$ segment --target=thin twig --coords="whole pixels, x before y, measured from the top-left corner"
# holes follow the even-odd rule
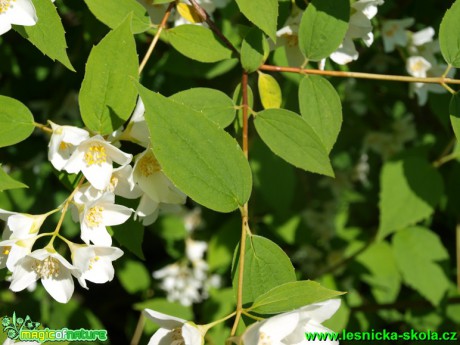
[[[419,78],[410,76],[390,75],[368,73],[354,72],[334,71],[310,69],[305,69],[293,67],[285,67],[269,65],[263,65],[258,69],[267,71],[284,72],[303,74],[308,74],[329,76],[336,77],[349,78],[364,79],[377,80],[394,81],[415,83],[413,82],[432,84],[460,84],[460,79],[455,79],[440,77]]]
[[[141,338],[143,329],[145,324],[145,319],[142,312],[141,312],[138,320],[134,334],[132,340],[131,339],[130,345],[138,345]]]
[[[166,27],[166,23],[170,15],[172,10],[175,5],[175,2],[171,2],[167,9],[155,35],[147,51],[139,67],[139,69],[138,73],[141,74],[155,47],[160,37],[162,30]]]
[[[239,55],[238,51],[233,45],[223,34],[210,17],[208,13],[195,1],[197,0],[189,0],[191,4],[195,10],[202,20],[206,22],[211,30],[220,38],[225,45],[235,53]]]

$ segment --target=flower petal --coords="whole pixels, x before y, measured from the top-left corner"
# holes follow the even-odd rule
[[[165,314],[149,309],[144,309],[143,312],[145,316],[160,326],[160,327],[165,328],[171,330],[182,326],[186,321],[186,320],[169,315]]]

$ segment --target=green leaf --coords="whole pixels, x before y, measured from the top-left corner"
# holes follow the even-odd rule
[[[135,222],[132,216],[129,220],[124,223],[116,226],[111,227],[113,234],[114,238],[120,243],[122,247],[126,247],[130,251],[138,257],[143,260],[145,259],[142,249],[142,245],[144,234],[144,226],[140,222],[136,221]]]
[[[210,120],[217,124],[219,127],[224,128],[231,124],[235,117],[235,106],[232,99],[222,92],[221,91],[209,88],[195,88],[179,92],[169,97],[171,99],[176,102],[191,108],[192,109],[201,113]]]
[[[3,147],[13,145],[22,141],[29,137],[32,133],[34,129],[34,119],[32,114],[28,108],[22,103],[15,99],[0,95],[0,147]]]
[[[460,142],[460,95],[458,92],[453,95],[452,95],[449,107],[450,118],[452,127],[454,132],[458,142],[459,140]]]
[[[299,28],[299,47],[301,51],[308,60],[317,61],[327,57],[339,47],[343,40],[347,31],[350,12],[350,4],[349,0],[313,0],[308,6],[302,17]]]
[[[118,28],[108,33],[100,43],[92,49],[86,67],[85,77],[82,83],[79,99],[80,109],[84,123],[91,130],[103,135],[110,133],[121,126],[129,117],[135,105],[137,95],[133,80],[138,80],[138,61],[135,43],[130,27],[132,14],[130,14]]]
[[[278,83],[275,78],[268,74],[260,72],[258,74],[258,87],[262,105],[265,109],[274,108],[280,108],[282,102],[282,98],[281,89]]]
[[[13,26],[15,31],[28,40],[34,45],[44,54],[51,58],[53,61],[56,60],[60,62],[71,71],[75,71],[69,59],[66,51],[67,47],[64,28],[59,15],[53,3],[49,0],[34,0],[33,2],[39,22],[32,26]]]
[[[232,51],[224,46],[210,29],[198,25],[186,24],[170,29],[166,31],[167,37],[172,46],[182,54],[190,58],[198,61],[207,63],[216,62],[222,60],[231,59]]]
[[[336,291],[325,288],[318,283],[310,280],[298,281],[286,283],[278,286],[259,296],[250,308],[250,311],[260,314],[277,314],[293,310],[314,303],[320,302],[344,294],[344,292]]]
[[[17,181],[11,177],[5,172],[0,163],[0,192],[2,192],[6,190],[22,188],[28,188],[28,186],[18,181]]]
[[[365,267],[366,271],[363,275],[363,280],[371,286],[371,290],[377,301],[382,304],[387,303],[393,303],[396,299],[399,293],[401,284],[401,277],[398,268],[391,246],[387,242],[383,241],[371,245],[361,254],[356,259],[356,261]]]
[[[278,0],[236,0],[237,3],[240,10],[244,15],[248,19],[267,34],[272,40],[276,42],[277,21],[278,15]]]
[[[450,283],[445,273],[436,261],[449,260],[449,255],[437,235],[430,230],[420,227],[412,227],[399,231],[393,238],[393,249],[397,264],[402,274],[404,281],[428,300],[435,306],[438,306],[444,295],[448,290]]]
[[[382,239],[396,230],[402,229],[426,218],[432,214],[443,193],[443,181],[441,176],[437,170],[428,162],[422,158],[412,156],[396,161],[387,162],[384,166],[381,173],[381,187],[379,209],[380,207],[380,224],[377,238]]]
[[[300,112],[302,116],[320,138],[329,153],[336,141],[341,128],[342,120],[342,108],[340,98],[333,86],[324,77],[312,75],[302,79],[299,88],[299,98]]]
[[[249,32],[244,39],[242,43],[241,50],[241,62],[243,69],[249,73],[256,71],[263,64],[267,58],[269,54],[270,50],[268,42],[264,35],[261,31],[256,28],[252,28]]]
[[[132,24],[132,30],[135,34],[147,31],[150,27],[150,18],[146,13],[146,9],[141,4],[134,0],[119,0],[115,1],[97,0],[84,0],[90,10],[96,18],[112,29],[117,28],[131,11],[133,13]]]
[[[441,22],[439,34],[439,41],[442,54],[446,62],[454,67],[460,67],[460,24],[459,20],[460,14],[460,1],[455,1],[449,10],[447,10]]]
[[[318,136],[314,132],[312,128],[298,115],[290,111],[282,109],[270,109],[261,112],[257,115],[254,122],[257,131],[260,136],[273,152],[291,164],[304,170],[329,176],[334,175],[327,152]]]
[[[207,254],[207,260],[210,271],[218,271],[219,273],[223,273],[227,271],[231,265],[235,246],[237,245],[240,238],[241,218],[235,216],[230,219],[225,221],[221,227],[214,232],[209,243]]]
[[[283,250],[275,243],[264,237],[252,235],[253,236],[247,236],[246,240],[245,261],[243,281],[243,305],[254,302],[260,296],[272,289],[285,283],[296,281],[295,271],[289,258]],[[233,286],[235,297],[237,294],[239,275],[239,246],[235,252],[234,264],[232,268]]]
[[[132,294],[143,291],[149,288],[151,280],[149,271],[146,269],[145,265],[137,261],[132,260],[124,260],[122,266],[117,268],[116,271],[117,276],[121,284],[128,293]]]
[[[249,165],[237,142],[227,133],[201,114],[187,107],[170,100],[139,85],[138,89],[146,109],[146,120],[150,131],[152,148],[165,173],[177,187],[197,202],[211,209],[221,212],[230,212],[243,205],[249,198],[252,186],[252,178]]]

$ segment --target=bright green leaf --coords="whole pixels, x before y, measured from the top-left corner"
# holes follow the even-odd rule
[[[29,137],[32,133],[34,129],[34,119],[32,114],[28,108],[22,103],[15,99],[0,95],[0,147],[3,147],[12,145],[22,141]]]
[[[209,88],[195,88],[182,91],[170,96],[171,99],[201,113],[206,117],[220,126],[218,127],[224,128],[231,124],[235,117],[235,106],[232,99],[231,99],[221,91]]]
[[[262,32],[256,28],[254,28],[248,32],[242,43],[241,50],[241,63],[244,69],[249,73],[256,71],[260,66],[264,63],[268,56],[270,51],[269,45],[267,40]]]
[[[311,75],[302,79],[299,88],[299,98],[300,112],[302,116],[320,138],[325,146],[327,151],[330,152],[336,140],[341,128],[342,120],[342,108],[340,98],[333,86],[324,78],[320,76]]]
[[[413,227],[397,232],[393,238],[393,249],[397,264],[402,274],[404,281],[428,300],[435,306],[438,306],[444,295],[448,290],[450,283],[445,273],[436,261],[449,260],[449,255],[436,234],[430,230],[420,227]]]
[[[224,46],[210,29],[198,25],[186,24],[167,30],[167,37],[172,46],[182,54],[190,58],[198,61],[207,63],[216,62],[222,60],[230,59],[232,54],[231,50]]]
[[[235,216],[230,219],[225,221],[221,227],[214,232],[209,243],[207,254],[207,260],[210,272],[218,270],[219,273],[223,273],[227,271],[231,264],[235,246],[237,245],[240,238],[241,218]]]
[[[14,179],[7,174],[0,165],[0,192],[2,192],[5,190],[23,188],[28,188],[28,186]]]
[[[60,62],[71,71],[75,71],[69,59],[66,51],[67,47],[64,28],[61,22],[61,19],[53,3],[49,0],[33,0],[38,19],[38,22],[32,26],[14,26],[14,30],[18,32],[22,36],[27,39],[43,53],[52,59]]]
[[[117,267],[115,271],[119,280],[121,284],[128,293],[133,294],[139,292],[144,291],[149,288],[151,281],[150,274],[145,265],[137,261],[132,260],[128,259],[128,260],[123,261],[121,267]]]
[[[261,138],[269,147],[273,152],[291,164],[304,170],[329,176],[334,175],[327,152],[318,136],[314,132],[302,117],[290,111],[282,109],[269,109],[259,113],[254,121],[256,129]]]
[[[119,0],[115,1],[97,0],[84,0],[90,10],[95,16],[99,20],[108,26],[113,29],[117,28],[131,11],[133,13],[132,24],[132,29],[133,33],[139,33],[144,32],[150,28],[150,17],[146,14],[146,10],[140,3],[135,0]]]
[[[347,31],[350,12],[350,4],[349,0],[313,0],[308,6],[302,17],[299,29],[299,48],[308,60],[317,61],[327,57],[339,47],[343,40]]]
[[[282,100],[281,88],[275,78],[268,74],[260,72],[258,74],[258,87],[262,105],[265,109],[274,108],[280,108]]]
[[[139,85],[139,92],[146,108],[146,119],[151,135],[152,148],[165,173],[177,187],[197,202],[211,209],[221,212],[231,212],[248,201],[251,192],[252,184],[252,177],[248,162],[244,156],[239,145],[231,136],[201,114],[190,108],[170,100]]]
[[[126,248],[138,257],[143,260],[145,259],[142,249],[142,245],[144,234],[144,226],[140,222],[136,221],[131,217],[129,220],[122,224],[112,227],[113,235],[116,240],[121,244],[121,246]]]
[[[460,142],[460,94],[458,93],[454,93],[456,94],[452,95],[449,107],[450,118],[453,130],[458,141]]]
[[[363,274],[363,280],[371,286],[371,290],[376,299],[380,303],[393,303],[396,299],[400,290],[401,284],[401,278],[395,258],[391,247],[387,242],[383,241],[371,245],[362,253],[356,258],[357,262],[364,266],[366,270]]]
[[[260,296],[272,289],[285,283],[296,281],[295,271],[289,258],[283,250],[275,243],[264,237],[252,235],[247,237],[246,241],[245,260],[243,282],[243,305],[254,302]],[[237,294],[239,265],[239,246],[235,252],[236,257],[232,268],[233,284],[235,295]]]
[[[449,10],[447,10],[441,22],[439,33],[439,41],[442,54],[446,62],[455,67],[460,67],[460,20],[459,22],[460,14],[460,1],[455,1]]]
[[[240,10],[244,15],[248,19],[267,34],[273,41],[276,41],[277,22],[278,14],[278,0],[236,0]]]
[[[86,67],[85,76],[81,87],[79,101],[82,118],[86,126],[91,130],[103,135],[108,134],[121,126],[129,117],[135,105],[137,94],[133,80],[138,80],[138,60],[134,38],[131,32],[131,15],[129,15],[119,27],[107,34],[101,42],[92,49]]]
[[[437,170],[428,162],[422,158],[413,156],[397,161],[390,161],[385,164],[381,173],[381,187],[379,209],[380,207],[380,224],[378,234],[378,238],[382,239],[393,232],[411,225],[428,217],[432,214],[443,193],[443,181],[441,176]]]
[[[320,302],[344,294],[344,292],[331,290],[321,286],[319,283],[313,281],[308,280],[304,281],[298,281],[286,283],[278,286],[259,296],[250,308],[251,311],[260,314],[277,314],[293,310],[314,303]]]

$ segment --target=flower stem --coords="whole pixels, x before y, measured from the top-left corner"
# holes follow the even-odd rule
[[[293,67],[285,67],[269,65],[263,65],[258,69],[267,71],[284,72],[303,74],[323,75],[327,76],[349,78],[364,79],[377,80],[394,81],[414,83],[415,82],[433,84],[460,84],[460,79],[455,79],[440,77],[434,77],[420,78],[408,76],[379,74],[355,72],[333,71],[310,69],[305,69]]]
[[[141,338],[143,329],[145,324],[145,318],[141,312],[138,320],[134,334],[130,343],[130,345],[138,345]]]
[[[203,329],[205,334],[210,328],[211,328],[218,324],[219,324],[227,320],[236,315],[236,311],[222,318],[205,325],[200,325],[201,329]],[[132,344],[130,345],[134,345],[136,344]]]
[[[158,41],[162,31],[166,26],[166,23],[171,13],[172,9],[175,5],[174,1],[170,3],[158,28],[158,30],[153,39],[141,63],[139,67],[138,73],[141,74],[155,47]]]
[[[53,133],[53,130],[47,126],[36,122],[34,122],[34,126],[38,128],[47,133]]]

